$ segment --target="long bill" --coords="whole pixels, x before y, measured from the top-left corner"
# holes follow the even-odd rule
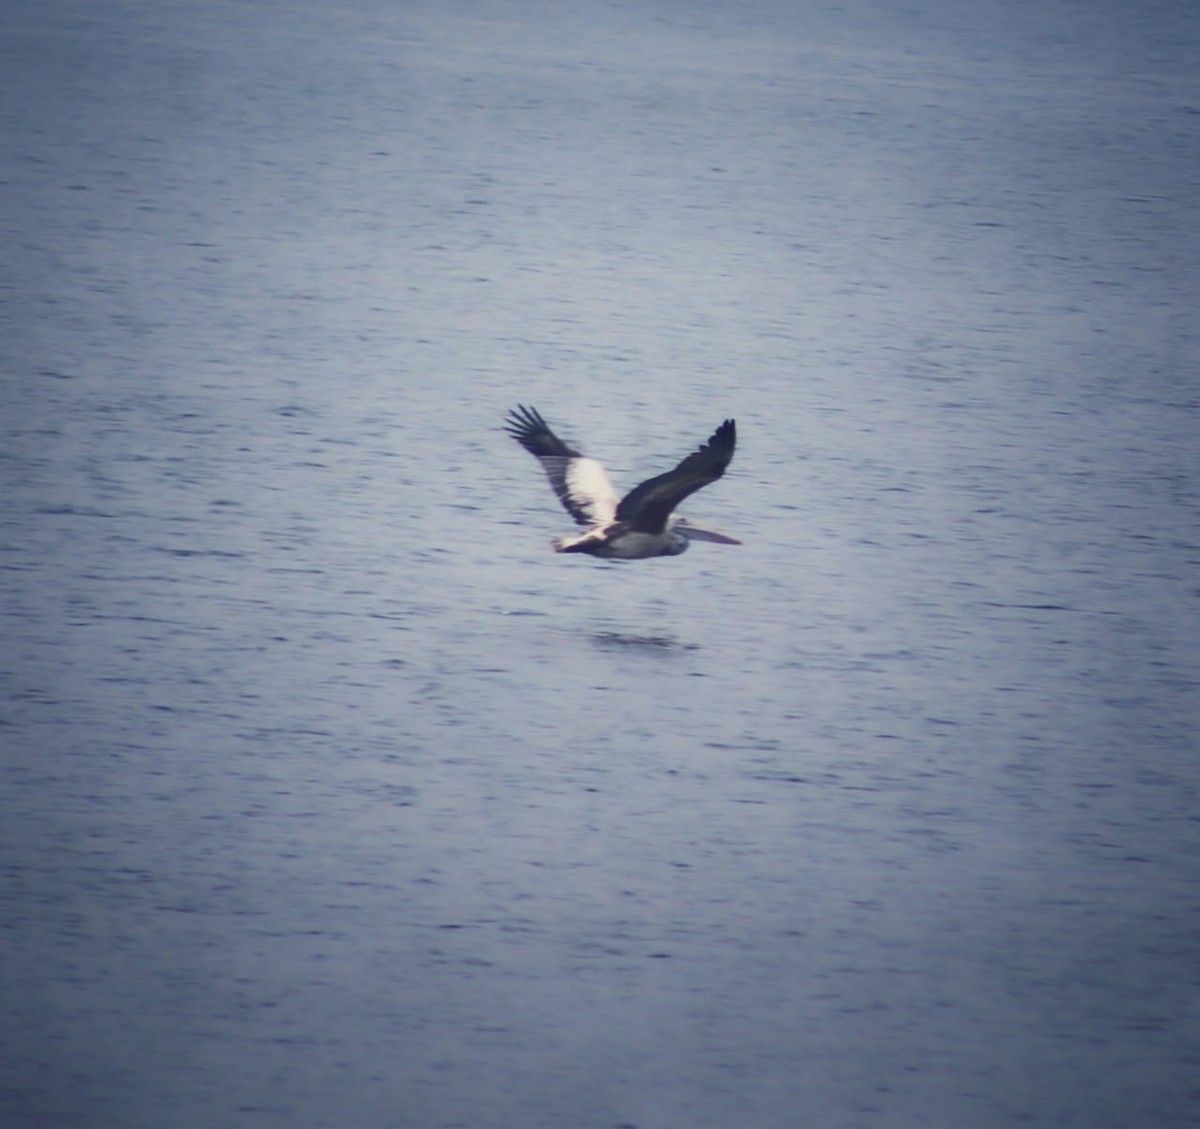
[[[676,531],[684,534],[688,539],[730,545],[739,545],[743,543],[732,537],[696,524],[687,519],[680,518],[676,520],[674,527]]]

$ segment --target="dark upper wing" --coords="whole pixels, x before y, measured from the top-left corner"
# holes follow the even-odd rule
[[[519,404],[517,409],[509,412],[506,422],[507,432],[539,460],[559,500],[578,524],[588,527],[612,520],[617,504],[615,493],[601,464],[584,456],[556,436],[536,410]]]
[[[669,516],[684,499],[696,491],[720,478],[732,459],[736,442],[735,420],[725,421],[699,449],[686,457],[671,471],[643,482],[632,490],[620,501],[616,515],[619,520],[628,521],[634,529],[653,534],[663,533]]]

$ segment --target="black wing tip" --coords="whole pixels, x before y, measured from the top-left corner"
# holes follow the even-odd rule
[[[733,455],[736,445],[736,421],[731,418],[725,420],[713,433],[701,450],[723,457],[725,466]]]
[[[505,416],[505,431],[529,452],[539,458],[568,458],[579,457],[579,453],[555,434],[540,414],[535,408],[519,404]]]
[[[553,433],[539,412],[534,408],[519,404],[516,408],[510,410],[505,418],[505,429],[508,434],[534,454],[546,453],[539,448],[544,447],[547,438],[553,440]]]
[[[505,418],[505,429],[510,434],[519,439],[533,431],[549,431],[548,425],[536,409],[519,403],[516,408],[510,410]]]

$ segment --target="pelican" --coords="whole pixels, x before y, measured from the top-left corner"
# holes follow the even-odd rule
[[[551,544],[558,553],[585,553],[599,558],[629,560],[678,555],[686,551],[691,540],[740,545],[739,540],[694,524],[674,513],[675,507],[692,493],[722,477],[733,456],[736,439],[735,420],[725,420],[704,445],[684,458],[674,469],[641,483],[619,500],[602,465],[566,444],[549,427],[537,410],[520,405],[506,416],[506,431],[539,460],[557,497],[584,532],[554,539]]]

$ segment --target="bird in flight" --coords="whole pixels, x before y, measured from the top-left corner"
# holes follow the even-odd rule
[[[735,420],[726,419],[706,442],[682,460],[674,469],[641,483],[619,500],[602,465],[587,457],[556,436],[536,409],[519,405],[506,416],[506,431],[540,462],[558,499],[583,531],[577,535],[555,538],[551,544],[558,553],[585,553],[599,558],[629,560],[682,554],[693,540],[740,545],[737,539],[699,526],[677,515],[674,508],[691,494],[721,477],[732,459],[736,441]]]

